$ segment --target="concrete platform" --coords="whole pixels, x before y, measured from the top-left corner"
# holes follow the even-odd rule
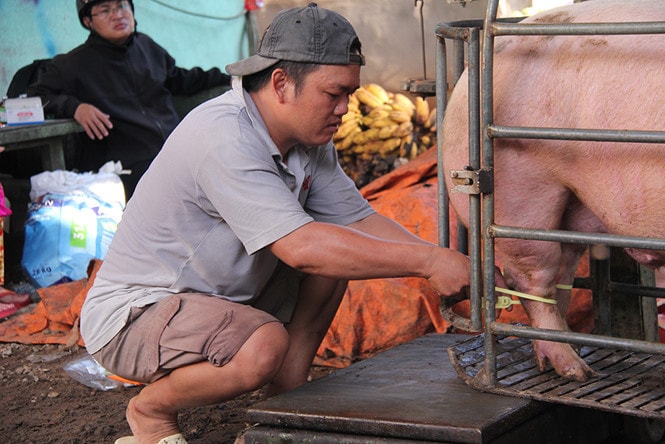
[[[622,418],[611,413],[480,392],[470,388],[458,376],[451,364],[447,352],[448,347],[468,338],[468,336],[435,334],[422,337],[283,394],[253,406],[248,412],[248,421],[255,425],[245,435],[245,443],[425,443],[429,442],[514,444],[519,443],[605,443],[621,426]]]

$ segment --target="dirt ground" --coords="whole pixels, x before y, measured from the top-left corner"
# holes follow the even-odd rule
[[[61,345],[27,345],[12,343],[0,343],[0,398],[1,402],[0,441],[4,444],[112,443],[119,437],[131,434],[124,417],[124,410],[128,400],[140,391],[140,387],[122,387],[107,391],[91,388],[73,379],[62,367],[87,353],[80,347],[65,351]],[[245,421],[245,413],[248,407],[260,400],[260,393],[253,392],[229,402],[213,406],[187,410],[180,415],[179,422],[182,431],[189,443],[233,443],[237,435],[249,425]],[[335,370],[323,367],[312,367],[310,379],[316,379]]]

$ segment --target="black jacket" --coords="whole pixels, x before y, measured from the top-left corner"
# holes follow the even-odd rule
[[[192,94],[211,87],[230,84],[230,77],[216,68],[205,71],[200,68],[186,69],[177,67],[170,54],[145,34],[135,33],[124,46],[113,44],[92,32],[85,43],[66,54],[56,56],[50,63],[46,63],[40,73],[38,81],[28,89],[28,96],[41,96],[45,114],[61,118],[72,118],[79,103],[90,103],[109,115],[113,125],[110,135],[102,140],[91,140],[83,133],[78,136],[76,161],[69,168],[85,171],[95,171],[106,162],[110,160],[122,162],[123,168],[132,170],[132,177],[123,178],[129,198],[136,183],[179,121],[172,99],[172,94]]]

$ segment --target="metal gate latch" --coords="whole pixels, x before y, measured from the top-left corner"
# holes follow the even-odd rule
[[[452,189],[453,192],[459,192],[469,194],[481,194],[491,193],[493,190],[493,170],[482,168],[478,170],[474,170],[470,167],[466,166],[464,170],[451,170],[450,172],[454,185]]]

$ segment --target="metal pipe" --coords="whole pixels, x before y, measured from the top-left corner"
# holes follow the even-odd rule
[[[645,341],[633,339],[628,339],[582,333],[577,333],[568,331],[544,329],[493,322],[490,326],[491,331],[496,334],[507,335],[528,338],[559,342],[563,342],[581,345],[612,348],[654,354],[665,355],[665,345],[657,342]]]
[[[437,182],[438,218],[439,222],[438,229],[438,242],[441,247],[449,247],[450,241],[449,199],[444,181],[442,133],[442,122],[447,102],[447,59],[445,38],[441,37],[437,32],[437,50],[435,55],[436,71],[436,80],[435,85],[437,112],[436,110],[437,119],[436,123],[437,137]]]
[[[610,130],[588,129],[551,128],[539,127],[521,127],[488,125],[487,128],[488,136],[494,138],[510,138],[543,139],[569,140],[588,141],[624,142],[647,143],[665,143],[665,131]]]
[[[638,296],[648,298],[665,298],[665,288],[651,287],[647,287],[639,285],[614,282],[610,282],[609,289],[610,293],[615,293]]]
[[[564,242],[578,244],[593,244],[615,247],[661,250],[665,250],[665,239],[655,238],[647,238],[635,236],[627,236],[603,233],[590,233],[560,230],[550,230],[494,225],[487,228],[493,237],[502,238],[510,238],[559,242]]]
[[[477,67],[479,62],[479,48],[477,42],[479,33],[477,28],[469,28],[465,36],[466,40],[455,42],[455,62],[454,66],[455,84],[459,80],[465,69],[465,49],[464,42],[466,42],[469,49],[469,54],[467,58],[472,58],[471,63]],[[457,234],[457,250],[465,254],[469,253],[469,230],[457,218],[456,222]],[[475,69],[468,80],[469,87],[478,89],[478,77]],[[473,50],[470,48],[472,40],[476,39]],[[480,104],[476,101],[474,107],[477,110]],[[471,107],[468,108],[469,116],[471,116]],[[479,128],[479,123],[476,121],[475,127]],[[479,330],[479,325],[473,328]],[[473,121],[469,120],[471,126]],[[475,33],[472,29],[476,29]]]
[[[609,35],[632,34],[658,34],[665,33],[665,22],[646,22],[600,23],[569,23],[565,24],[559,23],[554,24],[534,23],[523,24],[519,23],[515,24],[502,22],[495,22],[490,25],[486,25],[486,29],[491,29],[491,33],[495,36],[510,35]]]
[[[468,233],[471,240],[470,244],[461,234],[460,224],[458,224],[458,243],[464,245],[465,251],[469,251],[471,267],[470,293],[471,311],[470,316],[473,329],[479,332],[482,328],[482,310],[481,306],[483,282],[482,276],[481,231],[481,199],[479,195],[470,195],[470,216]],[[478,28],[470,28],[469,32],[468,51],[468,105],[469,123],[468,127],[469,133],[469,164],[475,171],[481,167],[480,150],[480,87],[480,44],[479,39],[480,33]]]
[[[420,16],[421,32],[421,43],[422,53],[423,75],[423,79],[427,79],[426,55],[425,44],[425,34],[424,19],[423,8],[424,4],[424,0],[419,0],[415,0],[415,6],[420,1],[420,5],[419,12]]]
[[[496,366],[496,342],[492,332],[491,326],[495,321],[496,316],[494,307],[496,300],[494,289],[495,285],[494,274],[495,261],[494,254],[494,239],[490,234],[489,228],[494,224],[494,203],[493,194],[482,194],[483,222],[483,240],[485,263],[484,273],[485,321],[485,360],[484,365],[486,384],[494,387],[497,381]],[[490,26],[496,19],[498,7],[498,1],[488,1],[484,27],[484,33],[482,67],[482,72],[480,112],[481,128],[485,128],[494,121],[493,112],[493,83],[494,37],[492,32],[488,32]],[[482,131],[482,167],[492,170],[494,163],[494,149],[493,140],[486,131]]]

